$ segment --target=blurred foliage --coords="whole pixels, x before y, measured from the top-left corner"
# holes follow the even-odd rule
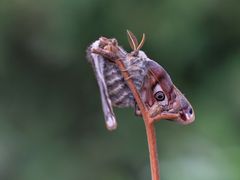
[[[92,70],[85,57],[86,47],[100,36],[115,37],[124,48],[129,49],[126,37],[125,30],[130,29],[140,37],[142,32],[146,32],[147,40],[143,49],[151,58],[157,61],[166,68],[177,86],[182,90],[191,101],[196,113],[196,120],[194,124],[184,127],[177,124],[163,121],[156,124],[158,140],[158,147],[162,179],[167,180],[181,179],[188,180],[240,180],[240,144],[239,140],[240,114],[240,0],[181,0],[163,0],[159,1],[127,0],[116,1],[110,0],[58,0],[49,1],[19,0],[0,0],[0,7],[0,165],[0,180],[7,180],[110,180],[143,180],[150,179],[150,175],[147,144],[143,122],[140,118],[135,117],[132,109],[116,109],[119,126],[118,130],[110,133],[105,129],[103,116],[98,88]]]

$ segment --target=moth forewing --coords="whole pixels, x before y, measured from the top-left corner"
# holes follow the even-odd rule
[[[98,48],[99,46],[100,40],[96,41],[88,48],[87,53],[88,60],[90,61],[94,70],[96,78],[99,88],[101,97],[102,107],[104,113],[105,121],[107,129],[112,130],[116,129],[117,128],[117,124],[114,112],[113,113],[112,103],[109,97],[109,96],[106,83],[104,77],[104,65],[105,61],[103,57],[97,54],[91,52],[93,48]]]

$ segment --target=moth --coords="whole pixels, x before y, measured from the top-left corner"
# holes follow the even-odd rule
[[[122,71],[128,71],[132,80],[138,91],[142,100],[148,109],[151,115],[154,116],[161,113],[178,115],[173,120],[185,125],[193,122],[195,118],[195,114],[191,105],[184,95],[181,92],[173,83],[168,73],[163,67],[153,60],[148,57],[141,49],[145,40],[145,35],[144,33],[140,43],[138,43],[137,39],[131,31],[127,31],[128,39],[130,45],[133,51],[129,53],[119,46],[116,39],[110,39],[103,37],[101,37],[90,45],[87,50],[87,59],[92,65],[96,77],[100,92],[103,111],[104,113],[106,126],[108,130],[113,130],[117,128],[116,118],[112,107],[126,108],[124,107],[131,107],[135,109],[135,114],[141,116],[141,113],[137,105],[132,93],[124,79],[119,68],[114,61],[116,58],[120,57],[126,68]]]

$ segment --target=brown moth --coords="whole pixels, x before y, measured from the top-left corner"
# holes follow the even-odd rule
[[[186,98],[176,87],[173,83],[168,73],[156,62],[147,57],[147,56],[144,52],[140,50],[143,45],[145,40],[145,34],[139,44],[133,32],[127,31],[129,43],[133,51],[129,53],[119,46],[116,39],[110,39],[103,37],[91,44],[87,50],[87,57],[89,61],[92,64],[100,91],[103,109],[106,125],[109,130],[113,130],[117,128],[117,122],[113,111],[113,107],[131,107],[135,108],[135,115],[141,115],[134,98],[119,69],[114,62],[115,57],[120,56],[128,72],[141,96],[142,100],[148,108],[151,116],[155,116],[161,113],[168,114],[178,114],[174,120],[182,124],[188,124],[194,121],[195,117],[194,112],[191,105]],[[117,54],[114,54],[114,48],[117,49]]]

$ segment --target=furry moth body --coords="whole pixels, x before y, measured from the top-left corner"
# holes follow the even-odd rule
[[[127,107],[135,107],[136,103],[132,94],[129,88],[125,82],[122,76],[120,71],[114,62],[108,60],[102,56],[94,53],[92,53],[92,49],[100,47],[100,40],[96,40],[88,49],[87,52],[87,56],[89,61],[92,65],[94,70],[100,90],[103,110],[105,117],[106,125],[109,130],[114,130],[117,126],[116,119],[111,106],[122,108]],[[144,78],[146,74],[146,61],[139,57],[134,58],[126,55],[129,54],[125,50],[121,49],[122,53],[127,57],[123,61],[125,65],[128,69],[128,71],[131,75],[134,83],[139,91],[142,86]]]
[[[141,115],[134,99],[133,95],[122,76],[120,70],[114,62],[114,54],[108,54],[113,50],[110,48],[117,48],[117,53],[120,57],[132,79],[144,102],[153,116],[163,112],[166,113],[177,113],[180,115],[175,120],[183,124],[190,124],[194,119],[194,113],[190,104],[178,89],[174,86],[168,73],[156,62],[148,58],[144,52],[139,50],[142,45],[144,40],[143,39],[139,46],[136,39],[133,34],[128,32],[128,36],[130,40],[130,44],[133,50],[131,53],[128,53],[122,48],[117,45],[117,41],[114,39],[101,38],[90,45],[87,51],[87,57],[94,70],[100,91],[104,115],[107,128],[110,130],[116,129],[117,125],[116,119],[112,107],[135,107],[135,112],[137,115]]]

